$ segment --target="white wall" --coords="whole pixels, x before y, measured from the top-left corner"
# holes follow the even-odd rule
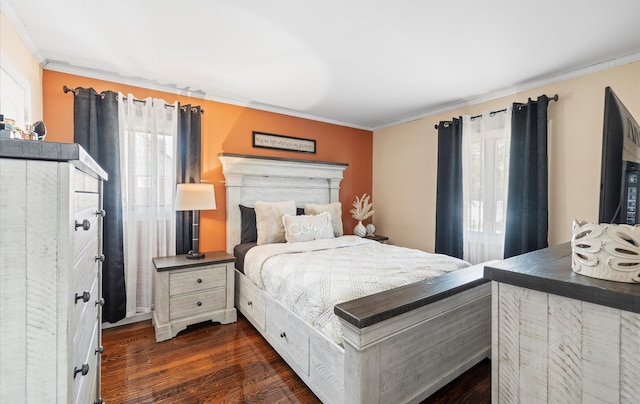
[[[375,131],[373,149],[373,200],[376,213],[373,219],[378,233],[390,236],[390,243],[430,251],[434,251],[435,239],[436,175],[437,167],[437,131],[434,127],[439,121],[465,114],[476,115],[488,110],[500,109],[513,102],[526,102],[528,97],[534,98],[542,94],[559,95],[559,102],[550,102],[548,112],[551,123],[550,141],[549,238],[550,246],[570,241],[573,218],[594,222],[598,221],[599,188],[605,87],[610,85],[638,122],[640,119],[640,62],[635,62],[549,85],[529,91],[424,118],[408,123]]]

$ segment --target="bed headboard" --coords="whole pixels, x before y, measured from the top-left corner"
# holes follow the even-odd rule
[[[305,203],[325,204],[339,201],[339,195],[340,183],[343,178],[343,172],[349,164],[343,163],[324,162],[224,153],[220,153],[218,157],[222,164],[222,172],[225,177],[227,221],[226,226],[226,248],[229,253],[233,253],[233,249],[240,241],[241,219],[239,205],[253,207],[256,201],[276,202],[281,201],[294,200],[297,207],[302,208]]]

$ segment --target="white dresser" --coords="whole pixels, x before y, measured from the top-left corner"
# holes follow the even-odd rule
[[[100,403],[101,305],[102,221],[102,186],[107,175],[78,144],[0,139],[0,403]]]

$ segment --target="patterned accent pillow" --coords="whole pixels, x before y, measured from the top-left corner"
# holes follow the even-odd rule
[[[295,242],[299,242],[310,241],[318,239],[327,239],[334,238],[333,228],[331,221],[331,216],[329,212],[324,212],[318,215],[305,215],[299,216],[283,215],[282,220],[284,225],[286,241],[290,243]]]
[[[257,240],[258,245],[274,243],[282,243],[286,242],[284,226],[282,219],[283,215],[288,214],[294,216],[296,215],[296,207],[294,201],[278,202],[270,202],[256,201],[254,207],[256,216]]]
[[[308,203],[304,205],[306,215],[315,215],[319,214],[323,212],[329,212],[331,216],[334,235],[336,237],[343,236],[342,211],[341,204],[339,201],[334,203],[326,204],[318,204]]]

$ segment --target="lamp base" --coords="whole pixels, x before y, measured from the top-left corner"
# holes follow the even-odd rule
[[[192,251],[190,251],[186,254],[186,258],[189,259],[203,259],[205,256],[205,254]]]

